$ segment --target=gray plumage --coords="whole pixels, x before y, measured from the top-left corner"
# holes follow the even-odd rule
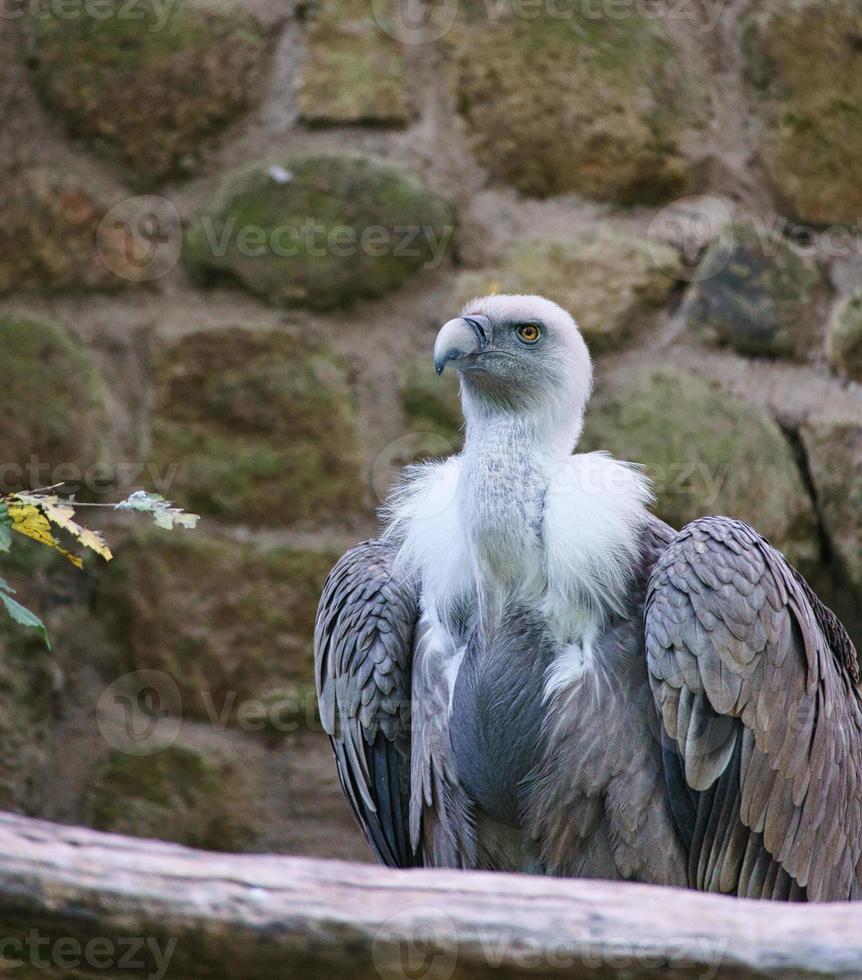
[[[393,503],[385,536],[350,550],[332,570],[321,600],[314,643],[320,708],[347,798],[378,859],[391,866],[442,866],[637,880],[751,897],[815,901],[857,898],[862,884],[862,712],[855,651],[843,627],[784,558],[745,523],[725,517],[702,518],[677,533],[645,510],[646,483],[632,468],[600,455],[572,456],[590,389],[590,362],[574,322],[555,305],[535,297],[494,297],[475,301],[441,330],[435,353],[439,371],[452,362],[461,373],[467,432],[463,455],[413,472]]]

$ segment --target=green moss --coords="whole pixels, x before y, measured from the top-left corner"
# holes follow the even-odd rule
[[[15,317],[0,317],[0,343],[3,353],[0,363],[0,411],[4,420],[0,435],[0,460],[4,465],[0,483],[13,488],[45,486],[74,475],[84,475],[93,464],[109,462],[112,457],[111,426],[106,388],[89,354],[62,328],[49,322]]]
[[[4,175],[4,184],[0,199],[0,294],[34,290],[55,292],[114,291],[134,280],[139,271],[129,259],[123,234],[99,226],[107,209],[93,189],[79,176],[55,166],[24,166]]]
[[[744,225],[736,225],[709,248],[697,271],[697,281],[688,289],[682,312],[689,327],[711,341],[731,346],[741,353],[751,355],[803,357],[813,346],[816,324],[812,307],[814,291],[819,281],[817,269],[799,255],[781,237]]]
[[[220,759],[207,757],[200,752],[174,745],[152,756],[138,756],[115,752],[98,771],[87,795],[87,823],[96,829],[138,836],[159,838],[209,850],[238,851],[247,846],[252,836],[252,829],[236,817],[236,772]]]
[[[658,514],[678,529],[700,515],[723,514],[748,521],[796,562],[806,566],[820,559],[814,512],[791,449],[775,422],[769,416],[689,373],[680,370],[646,368],[618,378],[598,390],[589,410],[581,451],[604,449],[619,457],[643,464],[655,487]]]
[[[164,352],[156,367],[157,394],[153,413],[152,458],[162,472],[174,472],[170,493],[190,510],[250,524],[291,525],[342,517],[363,507],[357,410],[344,365],[337,357],[295,333],[234,328],[195,333]]]
[[[672,248],[601,227],[569,240],[543,240],[518,242],[509,247],[495,267],[486,271],[462,273],[457,280],[454,305],[462,305],[474,297],[494,292],[539,294],[553,300],[573,314],[592,352],[601,352],[621,346],[641,319],[650,315],[668,299],[680,268],[680,258]]]
[[[245,545],[204,537],[200,534],[167,536],[147,533],[121,551],[99,584],[98,609],[113,635],[123,641],[129,657],[124,669],[152,668],[166,671],[181,688],[184,712],[215,722],[220,716],[233,723],[242,705],[288,687],[313,683],[312,637],[317,606],[323,583],[335,559],[333,554],[282,548],[262,552]]]
[[[357,155],[307,155],[288,158],[280,169],[258,165],[229,177],[186,236],[186,257],[191,271],[205,281],[227,276],[276,304],[324,309],[339,306],[355,298],[381,296],[400,285],[421,268],[438,264],[452,235],[454,218],[451,208],[439,197],[396,166]]]
[[[302,117],[306,122],[322,124],[371,123],[402,126],[409,120],[405,92],[405,67],[402,47],[379,27],[376,19],[379,15],[376,8],[373,16],[370,6],[363,0],[322,0],[310,27],[301,88],[298,95],[298,106]]]
[[[495,176],[527,194],[542,196],[571,192],[598,199],[641,204],[661,201],[686,192],[689,167],[681,148],[682,132],[699,121],[698,97],[658,19],[646,16],[612,17],[571,9],[568,17],[489,17],[474,3],[453,35],[459,105],[474,135],[479,162]]]
[[[803,0],[790,4],[779,0],[758,6],[744,24],[744,44],[751,90],[763,113],[760,156],[783,207],[790,215],[811,223],[858,223],[862,215],[862,62],[862,5],[856,0]]]
[[[411,360],[404,371],[400,392],[402,404],[411,430],[418,433],[430,432],[441,437],[449,443],[454,451],[462,443],[463,420],[457,379],[448,372],[438,377],[435,372],[430,357],[422,356]]]
[[[836,310],[830,322],[827,334],[827,350],[832,367],[843,376],[849,379],[862,382],[862,288],[843,300]]]
[[[267,60],[268,49],[264,33],[257,21],[231,0],[187,0],[166,6],[153,0],[144,0],[136,6],[137,16],[66,17],[58,10],[41,10],[29,22],[35,79],[43,98],[79,134],[91,140],[95,146],[118,158],[142,184],[150,184],[166,176],[193,169],[208,138],[249,105]]]
[[[801,428],[801,436],[808,460],[809,469],[816,489],[818,507],[833,549],[858,601],[862,601],[862,422],[857,418],[825,416],[811,420]]]

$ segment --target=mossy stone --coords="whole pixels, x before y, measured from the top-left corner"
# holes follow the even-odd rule
[[[289,157],[279,166],[257,165],[229,177],[187,234],[186,257],[190,269],[201,281],[235,280],[254,293],[278,305],[329,309],[359,298],[379,297],[399,286],[422,268],[438,266],[454,232],[454,214],[448,203],[401,168],[363,155],[318,154]]]
[[[251,546],[177,531],[172,534],[143,533],[118,553],[108,575],[102,575],[97,596],[97,606],[113,634],[122,639],[129,659],[125,669],[156,669],[169,673],[180,689],[185,714],[215,722],[236,723],[238,715],[250,701],[270,700],[274,692],[303,691],[313,682],[312,638],[318,599],[336,555],[288,548],[260,551]]]
[[[657,243],[648,244],[638,237],[601,228],[568,240],[541,240],[518,242],[508,248],[497,265],[488,270],[463,272],[456,281],[454,305],[462,305],[474,297],[494,293],[542,295],[556,302],[573,315],[590,348],[595,354],[622,346],[640,319],[652,313],[667,301],[681,267],[680,257],[674,249]]]
[[[190,511],[252,525],[300,525],[315,521],[343,519],[364,507],[357,409],[343,361],[297,332],[227,328],[192,334],[162,352],[155,367],[156,394],[152,419],[152,462],[162,473],[171,475],[171,495]]]
[[[193,171],[209,139],[252,103],[258,92],[268,56],[267,36],[258,21],[232,0],[186,0],[166,5],[153,0],[140,0],[133,16],[123,16],[119,9],[111,16],[65,16],[59,6],[49,6],[30,17],[29,28],[32,60],[37,86],[45,102],[60,115],[72,131],[121,161],[139,183],[148,186],[170,175]]]
[[[453,451],[459,447],[463,440],[463,420],[458,381],[451,371],[437,377],[431,358],[426,355],[410,359],[403,372],[400,390],[401,402],[411,430],[417,433],[431,433],[440,437],[450,444]]]
[[[90,355],[64,328],[47,321],[0,315],[0,343],[3,353],[0,363],[0,410],[4,419],[0,434],[0,458],[5,466],[0,478],[0,488],[19,489],[50,485],[62,480],[89,482],[97,474],[93,468],[98,464],[108,468],[113,457],[112,428],[106,387]]]
[[[594,199],[646,204],[667,200],[684,193],[689,185],[690,165],[683,150],[684,132],[701,121],[696,88],[658,19],[633,12],[624,19],[571,7],[565,17],[518,17],[517,12],[488,14],[481,3],[469,3],[462,8],[462,22],[451,32],[459,106],[474,137],[477,160],[496,178],[529,195],[544,196],[572,192]]]
[[[844,377],[851,380],[862,382],[862,289],[858,289],[839,304],[830,321],[827,333],[827,351],[830,362],[835,370]]]
[[[748,225],[737,225],[710,246],[697,269],[696,280],[689,288],[681,311],[689,328],[711,342],[731,346],[740,353],[754,356],[803,357],[813,347],[817,325],[812,306],[820,276],[816,268],[778,235]]]
[[[405,125],[409,119],[405,88],[405,68],[403,47],[380,28],[369,4],[363,0],[322,0],[313,8],[301,85],[297,100],[301,118],[308,123],[325,125],[358,123],[392,125]],[[385,2],[378,5],[379,9],[387,7]]]
[[[238,782],[240,775],[234,766],[214,755],[205,754],[199,750],[173,745],[152,756],[140,756],[116,752],[99,768],[87,793],[87,823],[96,829],[135,836],[155,838],[215,851],[242,851],[253,838],[253,828],[241,818]]]
[[[138,271],[130,262],[123,231],[101,224],[108,207],[81,178],[52,166],[24,167],[4,176],[0,192],[0,294],[16,291],[76,292],[117,290],[136,278]]]
[[[7,619],[5,611],[0,609],[0,809],[36,813],[43,795],[43,786],[50,747],[51,730],[54,722],[54,675],[51,655],[36,632],[19,626]],[[44,611],[33,604],[23,583],[10,574],[4,564],[3,576],[18,590],[16,597],[44,617]]]
[[[763,116],[759,153],[771,183],[785,212],[803,221],[816,224],[862,222],[862,6],[858,0],[773,0],[766,4],[758,4],[743,25],[743,39],[751,90]]]
[[[809,468],[815,488],[818,507],[833,550],[849,580],[858,600],[862,603],[862,421],[858,418],[825,415],[808,421],[801,429],[801,437],[807,456]]]
[[[601,383],[587,413],[585,431],[579,451],[606,450],[620,458],[643,464],[653,482],[657,499],[656,512],[677,529],[699,516],[719,514],[746,520],[797,563],[806,566],[819,560],[815,513],[790,446],[773,418],[688,372],[667,368],[642,368]]]

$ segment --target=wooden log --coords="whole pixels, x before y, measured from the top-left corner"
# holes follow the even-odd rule
[[[811,906],[762,903],[635,884],[437,870],[395,871],[374,866],[282,856],[218,854],[47,823],[13,815],[0,815],[0,977],[129,977],[250,980],[332,977],[439,980],[454,978],[664,977],[743,978],[862,976],[862,903]]]

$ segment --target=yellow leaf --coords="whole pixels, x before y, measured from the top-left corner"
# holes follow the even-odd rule
[[[61,547],[52,533],[50,524],[48,520],[38,507],[31,503],[16,504],[9,502],[8,511],[13,530],[55,550],[63,555],[74,565],[80,569],[84,566],[82,560],[77,556],[69,552]]]
[[[113,556],[102,535],[98,532],[84,528],[80,528],[77,536],[80,543],[85,547],[93,551],[107,561],[112,560]]]
[[[74,520],[75,512],[73,506],[54,495],[46,495],[28,494],[24,492],[14,495],[19,499],[30,505],[40,508],[49,521],[73,535],[81,545],[93,551],[108,561],[112,560],[112,554],[101,534],[83,527]]]

